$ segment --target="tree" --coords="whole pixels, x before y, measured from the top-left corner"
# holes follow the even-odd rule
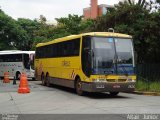
[[[45,16],[42,15],[41,14],[39,19],[40,23],[45,24],[47,20]]]
[[[17,22],[26,32],[28,36],[27,41],[26,39],[24,48],[21,48],[27,50],[31,50],[32,48],[35,44],[34,45],[35,39],[39,34],[37,34],[37,30],[38,32],[41,27],[41,23],[37,22],[36,20],[32,20],[23,18],[19,18],[17,21]]]
[[[20,26],[16,23],[16,21],[7,15],[1,10],[0,11],[0,48],[1,50],[14,49],[19,49],[23,48],[24,45],[25,47],[25,43],[28,38],[26,31]]]
[[[68,17],[56,18],[57,21],[60,26],[60,24],[63,25],[64,29],[66,29],[66,31],[67,31],[71,34],[78,34],[79,32],[80,30],[81,32],[81,24],[80,24],[82,20],[82,16],[74,15],[70,15],[69,13]]]
[[[73,34],[78,34],[82,32],[82,31],[86,31],[87,30],[89,26],[93,24],[93,21],[91,20],[83,20],[83,16],[73,15],[69,14],[68,17],[56,18],[57,22],[58,22],[58,26],[61,26],[61,28],[65,29],[68,33]]]

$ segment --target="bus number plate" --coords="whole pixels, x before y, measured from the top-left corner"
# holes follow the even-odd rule
[[[120,88],[120,85],[113,85],[113,88]]]

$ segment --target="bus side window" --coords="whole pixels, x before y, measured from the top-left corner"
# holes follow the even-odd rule
[[[3,57],[4,56],[0,55],[0,62],[3,62]]]

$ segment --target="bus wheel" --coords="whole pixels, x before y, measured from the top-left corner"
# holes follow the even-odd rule
[[[46,83],[45,78],[43,73],[41,76],[42,85],[44,85],[45,87]]]
[[[76,86],[75,84],[76,89],[76,93],[81,96],[85,93],[83,92],[82,87],[82,83],[79,77],[76,82]]]
[[[17,72],[16,75],[16,80],[20,80],[21,73],[19,72]]]
[[[118,92],[110,92],[110,95],[112,96],[116,96],[120,93]]]
[[[48,73],[46,76],[46,83],[47,87],[50,87],[50,81]]]

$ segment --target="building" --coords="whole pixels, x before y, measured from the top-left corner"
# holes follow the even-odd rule
[[[85,19],[90,19],[88,18],[94,19],[98,17],[99,16],[105,15],[108,11],[114,7],[114,6],[104,4],[98,5],[98,0],[91,0],[91,7],[84,8],[83,11],[83,15]]]

